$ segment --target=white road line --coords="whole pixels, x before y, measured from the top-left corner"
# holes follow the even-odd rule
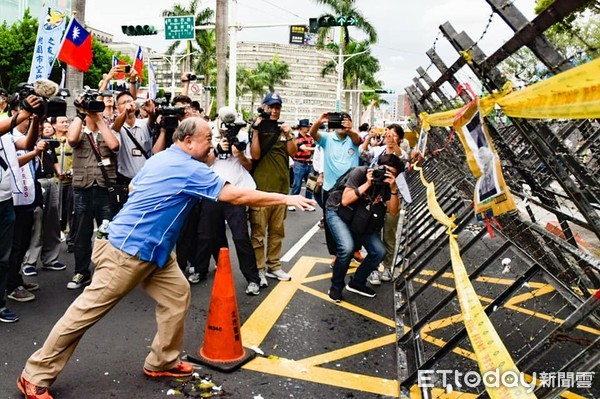
[[[312,237],[320,228],[318,222],[289,250],[280,258],[281,262],[289,262],[303,247]]]

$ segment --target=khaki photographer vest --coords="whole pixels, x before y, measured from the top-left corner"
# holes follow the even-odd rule
[[[73,148],[73,179],[72,184],[74,189],[82,189],[92,187],[95,181],[101,187],[107,187],[106,182],[102,174],[101,168],[99,166],[90,141],[86,136],[86,132],[82,130],[79,142],[77,146]],[[111,151],[102,138],[102,134],[98,134],[95,141],[100,151],[101,159],[110,159],[110,165],[105,165],[111,184],[116,184],[116,169],[117,157],[115,152]]]

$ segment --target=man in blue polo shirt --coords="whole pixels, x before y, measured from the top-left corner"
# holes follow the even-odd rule
[[[125,206],[109,225],[108,239],[96,239],[92,259],[97,266],[91,283],[73,303],[54,327],[41,349],[30,357],[17,383],[20,390],[29,398],[51,399],[48,390],[68,361],[85,331],[98,321],[139,283],[157,303],[156,315],[158,330],[143,368],[145,374],[151,377],[182,377],[191,375],[194,370],[191,364],[181,361],[179,357],[183,341],[184,323],[190,300],[190,287],[176,261],[173,250],[185,216],[199,198],[238,205],[259,206],[283,205],[296,206],[304,210],[315,203],[303,197],[238,188],[219,178],[205,163],[212,154],[211,128],[202,118],[193,117],[182,121],[173,135],[174,144],[168,149],[150,158],[132,181],[130,188],[131,194]]]
[[[342,113],[342,128],[326,133],[319,132],[319,127],[328,121],[328,117],[329,113],[323,113],[319,118],[311,127],[309,133],[323,149],[324,169],[323,167],[324,177],[322,191],[322,198],[323,204],[326,204],[330,191],[334,186],[338,178],[352,168],[358,166],[359,162],[359,147],[361,140],[359,133],[353,130],[350,115],[346,113]],[[330,254],[335,256],[336,252],[335,243],[325,217],[325,208],[324,211],[324,224],[327,247]],[[360,259],[360,252],[355,253],[355,259]]]

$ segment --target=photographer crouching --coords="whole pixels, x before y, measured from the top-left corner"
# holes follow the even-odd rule
[[[384,257],[386,252],[384,245],[380,238],[380,232],[383,227],[386,210],[395,216],[399,210],[399,200],[395,180],[397,175],[403,171],[404,165],[400,158],[393,154],[386,154],[379,157],[377,168],[373,169],[365,166],[355,167],[337,181],[331,191],[326,204],[326,218],[336,245],[336,258],[333,266],[332,283],[328,295],[334,302],[342,301],[342,291],[344,287],[349,291],[367,297],[376,297],[375,291],[365,285],[371,272],[376,269]],[[366,256],[346,286],[345,279],[354,250],[362,245],[368,251]]]

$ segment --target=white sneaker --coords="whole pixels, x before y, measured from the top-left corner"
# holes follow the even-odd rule
[[[390,270],[386,268],[382,273],[381,276],[381,281],[387,282],[392,280],[392,275]]]
[[[379,273],[377,270],[373,270],[367,279],[367,283],[368,282],[372,285],[377,286],[381,285],[381,281]]]
[[[260,284],[259,282],[260,288],[262,288],[268,287],[268,282],[266,278],[265,271],[266,270],[259,270],[258,272],[260,280]]]
[[[199,283],[201,281],[200,274],[198,273],[191,273],[187,278],[190,283],[195,284]]]
[[[316,208],[310,205],[306,208],[306,211],[311,212],[317,211],[316,210]]]
[[[287,207],[288,211],[296,211],[296,210],[295,206],[289,206]]]
[[[254,282],[250,282],[247,287],[246,291],[244,292],[248,295],[253,295],[255,296],[260,294],[260,289],[259,284],[258,284]]]
[[[280,269],[276,270],[270,270],[265,273],[266,277],[277,279],[281,281],[287,281],[291,280],[291,276],[287,273],[284,271]]]

